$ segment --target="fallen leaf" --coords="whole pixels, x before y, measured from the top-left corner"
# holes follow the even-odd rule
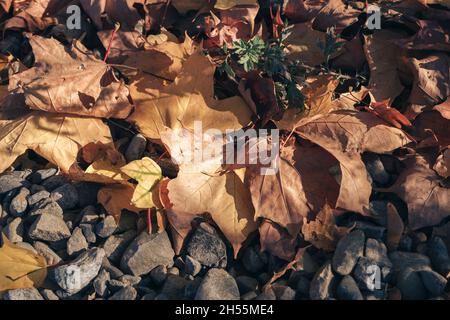
[[[100,204],[104,207],[107,212],[113,216],[119,222],[123,209],[133,212],[137,213],[141,210],[131,204],[131,200],[134,194],[135,190],[133,186],[121,184],[113,185],[106,186],[102,188],[98,192],[97,199]]]
[[[155,193],[155,186],[163,178],[161,168],[151,158],[146,157],[140,160],[134,161],[121,168],[121,171],[138,182],[138,184],[132,198],[131,202],[135,207],[145,209],[155,207],[155,203],[154,199],[155,195],[159,196],[159,193]]]
[[[446,101],[434,107],[433,110],[440,112],[442,117],[448,120],[450,120],[450,98],[448,97]]]
[[[341,0],[329,0],[325,6],[318,12],[313,22],[313,28],[320,31],[326,32],[328,28],[334,27],[338,30],[341,30],[349,26],[353,23],[357,21],[360,12],[354,9],[350,6],[346,4]]]
[[[409,140],[401,130],[384,125],[382,121],[373,115],[366,113],[344,110],[334,112],[309,122],[296,129],[297,133],[302,137],[318,145],[330,153],[339,161],[342,175],[340,191],[336,206],[338,208],[361,213],[365,213],[368,205],[372,189],[365,166],[360,156],[362,152],[388,153],[407,144]]]
[[[205,0],[172,0],[171,3],[177,10],[179,13],[184,15],[186,14],[190,11],[199,10],[209,5],[209,1]]]
[[[181,128],[193,128],[196,121],[202,123],[202,127],[205,131],[212,128],[224,131],[243,128],[251,122],[251,112],[242,98],[233,97],[218,101],[214,99],[213,80],[215,68],[208,58],[199,53],[195,53],[184,63],[183,70],[171,85],[163,88],[157,96],[143,94],[133,98],[136,104],[136,110],[127,120],[137,125],[141,133],[150,139],[159,139],[161,131],[168,127],[172,129]]]
[[[255,0],[217,0],[214,6],[215,9],[223,10],[227,10],[232,8],[236,6],[250,6],[257,5],[259,1]]]
[[[400,81],[398,70],[399,48],[395,43],[405,35],[405,34],[388,30],[383,30],[379,31],[376,31],[373,35],[365,36],[365,43],[364,47],[367,59],[371,70],[370,75],[370,81],[368,87],[377,102],[379,102],[390,99],[392,101],[402,92],[404,88]]]
[[[405,163],[406,169],[403,170],[394,186],[386,190],[388,192],[394,192],[405,202],[408,208],[408,216],[409,226],[414,230],[426,227],[437,225],[447,217],[450,216],[450,189],[442,187],[440,184],[443,179],[436,174],[430,167],[429,163],[421,156],[417,155],[409,159]]]
[[[325,43],[325,33],[314,30],[311,23],[303,23],[301,24],[296,24],[290,29],[291,35],[286,39],[287,58],[292,61],[299,60],[303,64],[310,66],[314,66],[319,65],[326,61],[323,51],[319,47],[320,42]]]
[[[33,35],[30,40],[36,60],[36,66],[33,68],[11,77],[9,91],[17,90],[25,95],[25,103],[32,109],[56,113],[62,113],[95,117],[116,118],[126,118],[133,109],[128,98],[129,92],[124,83],[116,78],[113,71],[108,65],[94,57],[80,43],[75,42],[69,51],[55,39],[48,39]],[[49,49],[53,54],[48,54]]]
[[[45,258],[36,254],[31,251],[13,244],[3,235],[3,245],[0,249],[0,294],[10,290],[17,289],[38,287],[42,285],[47,275],[47,266]]]
[[[273,255],[278,257],[281,259],[289,261],[294,257],[295,253],[296,241],[296,237],[293,237],[287,232],[269,220],[265,220],[260,224],[259,228],[261,251],[264,252],[266,251]]]
[[[347,234],[348,234],[350,230],[344,227],[338,227],[336,223],[333,209],[327,205],[320,212],[313,221],[308,222],[306,218],[302,228],[302,233],[306,241],[310,242],[317,248],[330,252],[335,250],[338,241]]]
[[[188,215],[193,216],[208,213],[219,227],[234,249],[236,257],[243,243],[251,232],[255,231],[257,227],[254,221],[254,209],[251,203],[250,193],[244,183],[245,168],[222,174],[212,174],[221,168],[221,162],[202,158],[192,162],[187,162],[180,159],[176,162],[180,164],[180,170],[176,179],[171,180],[161,185],[166,200],[162,200],[163,205],[174,214],[184,216]],[[175,143],[163,135],[162,140],[167,147]],[[177,155],[173,149],[168,149],[176,160]],[[172,224],[173,219],[168,215],[169,220]],[[188,130],[182,130],[188,135]]]
[[[404,230],[404,225],[403,221],[399,215],[397,210],[393,204],[388,203],[387,208],[387,246],[389,251],[393,251],[397,250],[399,244]]]
[[[23,154],[28,150],[32,150],[60,168],[65,173],[69,173],[70,169],[76,162],[79,151],[85,146],[93,142],[99,142],[105,145],[112,145],[112,140],[110,130],[101,120],[57,115],[45,114],[41,112],[32,112],[10,119],[3,117],[0,111],[0,152],[2,155],[2,160],[0,164],[0,172],[4,171],[15,161],[17,157]]]

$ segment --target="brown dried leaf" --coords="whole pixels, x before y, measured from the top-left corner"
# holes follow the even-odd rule
[[[403,221],[399,215],[397,210],[393,204],[388,203],[387,208],[387,246],[390,251],[394,251],[397,250],[400,240],[403,234],[404,229],[404,225]]]
[[[334,213],[333,209],[327,205],[320,212],[316,217],[315,220],[308,222],[305,218],[305,222],[302,228],[302,232],[306,241],[310,242],[317,248],[322,249],[326,251],[334,251],[336,247],[338,241],[344,236],[349,233],[349,228],[339,227],[336,225]]]
[[[55,39],[48,39],[33,35],[30,40],[36,60],[36,66],[33,68],[11,77],[9,91],[17,90],[25,95],[26,104],[33,109],[49,112],[108,118],[126,118],[133,109],[128,98],[129,92],[124,83],[116,78],[112,69],[102,61],[98,60],[83,47],[80,43],[76,42],[69,51]],[[48,54],[49,50],[53,53]]]
[[[405,162],[406,168],[401,173],[395,185],[386,191],[396,193],[407,205],[409,213],[409,226],[414,230],[439,224],[441,221],[450,215],[450,189],[442,187],[440,184],[443,179],[436,174],[430,167],[429,163],[421,156],[417,155],[409,159]]]

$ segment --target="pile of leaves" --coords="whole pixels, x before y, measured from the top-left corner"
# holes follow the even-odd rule
[[[377,198],[392,199],[408,229],[416,230],[441,224],[450,216],[450,171],[449,34],[450,5],[448,1],[404,0],[389,1],[227,0],[30,0],[24,1],[0,0],[1,43],[0,171],[37,164],[32,161],[39,155],[74,180],[103,183],[97,198],[109,213],[119,217],[123,209],[138,212],[146,210],[157,219],[159,228],[169,228],[177,253],[199,217],[214,223],[233,248],[236,257],[251,234],[258,234],[262,249],[284,260],[293,260],[298,249],[310,243],[323,250],[333,251],[337,241],[350,230],[336,224],[336,218],[349,212],[371,218],[370,201]],[[195,121],[202,121],[203,130],[281,129],[279,171],[274,175],[262,175],[260,165],[225,167],[219,162],[177,163],[176,154],[192,138]],[[371,179],[363,159],[377,154],[386,169],[397,178],[380,185]],[[139,132],[149,141],[144,158],[127,163],[123,154],[131,137]],[[369,3],[381,7],[381,30],[371,30],[367,25]],[[69,30],[66,23],[70,4],[81,7],[81,29]],[[403,228],[403,223],[394,223],[395,228]]]

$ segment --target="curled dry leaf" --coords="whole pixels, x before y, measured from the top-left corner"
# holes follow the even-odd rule
[[[60,168],[65,173],[69,173],[71,167],[75,165],[79,151],[85,146],[92,142],[99,142],[105,145],[112,145],[112,138],[109,128],[99,119],[94,119],[65,116],[46,114],[39,112],[31,112],[20,116],[12,118],[3,117],[0,112],[0,152],[2,155],[2,160],[0,164],[0,172],[4,171],[15,161],[17,157],[23,154],[28,150],[32,150]]]
[[[116,78],[112,69],[106,64],[87,51],[79,42],[75,42],[71,48],[67,49],[55,39],[48,39],[33,35],[30,40],[36,60],[36,66],[26,71],[11,77],[9,90],[25,94],[26,105],[33,109],[56,113],[62,113],[94,117],[115,118],[125,118],[129,115],[133,108],[129,100],[129,91],[123,82]],[[49,50],[53,53],[48,54]]]
[[[269,220],[265,220],[260,224],[259,228],[261,251],[266,251],[275,256],[287,261],[291,260],[295,256],[296,241],[296,237],[293,237],[287,232],[274,223]]]
[[[251,122],[251,111],[241,97],[233,97],[218,101],[214,99],[213,80],[215,67],[208,58],[198,52],[190,56],[184,64],[182,71],[172,84],[160,90],[156,97],[149,94],[141,94],[132,98],[136,103],[136,111],[127,119],[132,123],[136,124],[142,134],[151,139],[160,139],[160,133],[168,127],[172,129],[181,128],[193,128],[196,121],[201,121],[203,130],[214,128],[222,131],[243,128]]]
[[[450,120],[450,97],[447,97],[447,100],[444,102],[434,107],[433,110],[440,112],[442,117],[448,120]]]
[[[334,27],[338,30],[342,30],[357,21],[360,12],[354,9],[350,6],[346,4],[341,0],[329,0],[322,8],[317,14],[313,22],[313,28],[325,32],[329,28]]]
[[[13,289],[38,287],[42,285],[47,275],[47,264],[45,258],[19,246],[13,244],[2,234],[3,241],[3,245],[0,249],[0,295],[5,292]]]
[[[304,225],[303,223],[302,232],[305,240],[312,243],[316,247],[323,250],[328,251],[334,251],[336,247],[338,241],[350,231],[348,228],[340,227],[336,226],[334,211],[331,207],[327,205],[320,212],[314,220],[308,222],[306,218]]]
[[[258,5],[258,1],[256,0],[217,0],[214,6],[215,9],[223,10],[227,10],[237,6],[251,6]]]
[[[6,21],[3,30],[24,30],[30,32],[36,32],[45,30],[48,27],[52,25],[56,25],[58,22],[56,18],[44,15],[48,7],[52,0],[41,0],[37,1],[27,1],[28,6],[11,18]],[[14,1],[15,3],[20,1]],[[68,0],[63,0],[66,2]]]
[[[117,184],[103,187],[98,191],[97,198],[99,203],[104,207],[107,212],[113,216],[118,221],[119,221],[123,209],[133,212],[137,213],[141,210],[131,204],[131,200],[135,191],[135,189],[132,185],[128,184]]]
[[[391,251],[397,250],[399,244],[404,230],[404,225],[403,221],[399,215],[397,210],[392,203],[388,203],[387,208],[387,248]]]
[[[450,189],[441,186],[442,178],[437,175],[434,170],[430,168],[430,164],[421,156],[417,155],[405,161],[406,169],[403,170],[394,186],[385,191],[396,193],[407,205],[409,217],[408,215],[409,226],[414,230],[426,227],[438,225],[442,221],[450,215]]]
[[[404,126],[411,127],[412,125],[410,121],[402,114],[396,109],[389,106],[389,99],[384,101],[376,102],[371,103],[369,107],[365,107],[367,111],[374,114],[388,123],[399,129],[400,129]]]
[[[409,140],[401,130],[384,125],[382,121],[372,114],[344,110],[334,112],[309,122],[297,128],[296,132],[302,137],[318,145],[327,151],[339,161],[342,175],[340,186],[340,191],[336,206],[338,208],[361,213],[365,213],[368,205],[372,189],[365,166],[361,158],[360,154],[364,152],[388,153],[407,144]]]
[[[125,174],[138,182],[138,184],[132,198],[131,202],[135,207],[145,209],[155,207],[155,202],[154,200],[155,196],[159,196],[158,192],[155,192],[157,183],[162,179],[162,171],[158,164],[148,157],[142,158],[144,159],[134,161],[119,169]]]

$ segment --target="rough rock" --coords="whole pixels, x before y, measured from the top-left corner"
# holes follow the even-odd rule
[[[81,229],[82,228],[76,227],[73,232],[72,235],[67,242],[67,252],[68,256],[77,255],[88,248],[88,244],[85,238]]]
[[[208,272],[202,281],[195,296],[195,300],[240,300],[239,290],[237,285],[235,279],[224,270],[223,269],[211,268]]]
[[[71,235],[70,231],[63,219],[57,216],[50,214],[43,214],[38,216],[34,223],[31,226],[29,230],[29,235],[31,239],[36,240],[48,241],[53,242],[69,238]]]
[[[34,184],[40,184],[45,180],[51,177],[56,175],[58,172],[58,170],[54,168],[48,168],[50,169],[46,169],[38,170],[32,173],[28,178],[29,181]]]
[[[161,292],[162,294],[166,295],[169,300],[180,300],[184,298],[185,288],[189,281],[184,278],[177,275],[175,275],[169,274],[167,278],[162,287]]]
[[[356,264],[359,257],[363,256],[364,252],[365,238],[364,232],[357,230],[344,237],[338,242],[336,250],[333,256],[332,262],[333,270],[341,275],[347,275],[351,273]]]
[[[27,188],[22,187],[19,191],[18,193],[12,200],[9,207],[9,212],[12,216],[17,217],[22,217],[26,212],[28,207],[28,203],[27,198],[29,196],[30,192]]]
[[[107,283],[110,279],[111,281],[110,274],[104,269],[102,269],[97,276],[93,282],[93,286],[95,291],[97,295],[101,297],[105,297],[107,295],[108,291]]]
[[[49,198],[45,198],[37,202],[32,208],[29,213],[29,216],[37,216],[47,214],[53,215],[58,217],[62,219],[63,217],[63,210],[57,203],[53,201]]]
[[[450,258],[448,253],[448,249],[446,245],[443,240],[439,237],[432,237],[428,244],[427,253],[431,260],[434,269],[442,275],[447,276],[450,272]]]
[[[185,273],[189,275],[195,276],[201,271],[202,267],[201,263],[196,260],[190,256],[188,255],[185,260]]]
[[[136,231],[131,230],[122,234],[110,236],[103,245],[106,255],[111,262],[115,263],[119,263],[123,254],[129,245],[132,240],[136,237]]]
[[[137,291],[133,287],[127,286],[126,286],[114,294],[114,295],[109,298],[109,300],[136,300],[137,296]]]
[[[168,271],[166,266],[160,265],[151,270],[150,275],[151,279],[157,286],[161,286],[167,278],[168,274]]]
[[[420,275],[423,283],[425,287],[431,295],[433,297],[437,297],[443,294],[445,289],[447,285],[447,279],[438,273],[434,271],[428,270],[424,271],[420,271]]]
[[[38,253],[46,259],[48,265],[55,265],[62,261],[61,257],[50,248],[49,246],[42,242],[38,241],[34,242],[33,246]]]
[[[21,218],[16,218],[9,223],[8,224],[4,230],[4,232],[7,237],[10,241],[14,243],[23,241],[23,235],[24,231],[23,222]]]
[[[7,193],[11,191],[22,187],[26,187],[30,184],[24,179],[18,176],[11,174],[5,174],[0,176],[0,195],[6,194]]]
[[[67,183],[57,188],[51,193],[51,197],[54,201],[58,203],[63,210],[69,210],[74,208],[78,205],[79,199],[78,191],[77,190],[73,185],[74,184]]]
[[[29,206],[32,207],[41,201],[49,198],[50,197],[50,193],[48,191],[44,190],[43,190],[32,194],[27,197],[27,201]]]
[[[9,290],[3,297],[4,300],[44,300],[44,299],[37,289],[33,288],[25,288],[23,289],[19,289]]]
[[[327,262],[318,270],[310,284],[310,292],[309,292],[311,300],[326,300],[330,299],[333,295],[333,290],[335,277],[332,270],[331,262]]]
[[[98,223],[97,224],[95,228],[95,232],[99,237],[103,238],[107,238],[111,236],[116,230],[117,229],[117,225],[115,220],[113,216],[108,215],[105,219]]]
[[[349,275],[347,275],[342,279],[337,288],[336,294],[338,299],[343,300],[362,300],[364,299],[362,294],[355,280]]]
[[[138,276],[143,275],[148,273],[156,267],[160,265],[173,266],[173,259],[175,255],[170,241],[166,232],[158,234],[148,234],[145,230],[131,243],[124,253],[121,260],[121,269],[127,273]]]
[[[147,145],[147,141],[145,137],[140,134],[136,134],[132,139],[125,153],[125,157],[128,162],[129,162],[141,159],[145,150]]]
[[[97,240],[96,236],[93,230],[93,225],[89,224],[80,224],[79,227],[80,227],[87,242],[91,244],[95,244]]]
[[[209,267],[217,267],[226,266],[227,262],[226,247],[224,243],[216,233],[211,233],[207,231],[202,228],[197,228],[194,232],[190,240],[187,245],[187,254],[199,262],[203,265]]]
[[[102,261],[105,256],[104,250],[100,248],[95,248],[87,251],[82,254],[74,261],[66,265],[55,268],[53,272],[55,281],[62,289],[71,294],[76,294],[88,285],[98,274],[102,264]]]

